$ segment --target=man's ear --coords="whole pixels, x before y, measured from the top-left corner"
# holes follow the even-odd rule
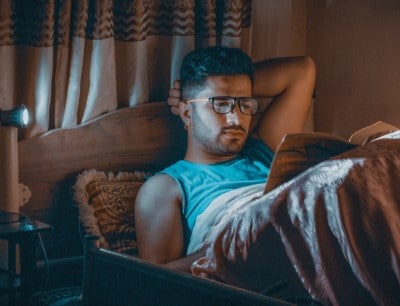
[[[192,109],[190,105],[188,103],[181,101],[179,104],[179,114],[181,118],[181,119],[185,125],[185,127],[191,126],[190,125],[191,123]]]

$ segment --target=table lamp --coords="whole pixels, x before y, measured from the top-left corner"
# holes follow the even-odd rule
[[[28,125],[29,117],[28,111],[25,105],[20,105],[10,110],[0,110],[0,210],[13,213],[19,213],[19,188],[18,149],[18,128],[24,128]]]

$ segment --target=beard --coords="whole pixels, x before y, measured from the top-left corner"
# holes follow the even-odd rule
[[[241,131],[246,135],[246,130],[242,126],[238,125],[233,125],[224,127],[218,131],[210,127],[201,119],[196,110],[194,110],[192,114],[192,134],[195,139],[209,152],[218,155],[235,155],[239,153],[244,145],[247,137],[245,136],[239,139],[226,136],[226,131],[232,130],[235,131]]]

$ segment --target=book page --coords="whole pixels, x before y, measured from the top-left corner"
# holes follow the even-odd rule
[[[270,171],[264,192],[267,193],[279,185],[289,180],[298,174],[311,167],[321,162],[355,147],[354,145],[341,138],[329,134],[319,133],[297,133],[295,134],[287,134],[282,140],[273,159]]]
[[[372,141],[374,141],[382,139],[400,139],[400,130],[395,131],[390,133],[385,133],[384,135],[373,139]]]
[[[394,131],[399,130],[399,128],[395,126],[385,122],[381,121],[378,121],[374,123],[355,132],[350,136],[349,141],[351,143],[360,145],[365,144],[373,140],[373,139],[383,135]]]

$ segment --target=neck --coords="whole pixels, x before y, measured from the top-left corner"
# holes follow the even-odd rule
[[[192,148],[188,147],[184,158],[187,161],[194,162],[192,163],[207,164],[211,164],[223,162],[234,158],[239,154],[223,154],[225,155],[218,154],[214,154],[203,149],[197,148]]]

